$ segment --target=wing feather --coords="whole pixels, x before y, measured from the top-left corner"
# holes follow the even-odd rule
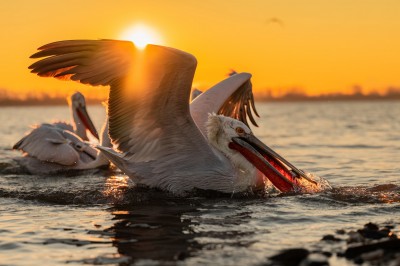
[[[237,119],[249,126],[247,119],[247,116],[253,125],[258,127],[258,126],[253,116],[253,111],[256,116],[260,117],[259,116],[255,107],[254,101],[254,97],[252,91],[252,84],[250,79],[244,83],[239,87],[237,89],[233,94],[228,97],[224,103],[220,108],[217,113]]]
[[[202,93],[194,99],[190,105],[190,112],[196,124],[205,137],[206,135],[206,126],[205,126],[209,113],[217,113],[237,119],[248,125],[247,116],[253,125],[258,126],[253,116],[253,111],[256,116],[259,116],[255,108],[254,99],[252,91],[252,85],[250,79],[252,74],[246,73],[240,73],[238,74],[234,74],[214,86],[208,90]]]
[[[56,55],[71,53],[82,51],[88,51],[92,50],[96,48],[96,45],[95,45],[91,43],[87,41],[89,40],[74,40],[70,41],[63,41],[52,43],[42,46],[38,48],[39,52],[37,52],[29,57],[33,59],[45,57]]]
[[[126,41],[104,40],[70,40],[51,43],[43,46],[39,48],[40,51],[32,55],[31,58],[45,58],[38,61],[29,66],[31,72],[36,73],[40,76],[49,77],[54,77],[61,79],[80,81],[81,83],[93,85],[110,85],[112,81],[119,79],[126,75],[135,56],[136,50],[133,43]]]

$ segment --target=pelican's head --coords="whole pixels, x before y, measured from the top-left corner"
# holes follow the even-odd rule
[[[96,129],[94,125],[87,112],[86,105],[85,97],[80,92],[76,92],[69,97],[71,98],[68,98],[68,102],[71,108],[72,113],[73,121],[75,124],[74,126],[79,136],[83,138],[85,140],[87,140],[86,131],[86,129],[90,131],[92,135],[98,139],[99,139],[99,137]],[[83,132],[79,132],[79,128],[82,128]]]
[[[240,121],[226,116],[213,114],[209,114],[207,125],[207,131],[209,142],[215,147],[229,157],[236,154],[236,152],[232,154],[232,151],[229,147],[229,143],[233,141],[231,140],[236,137],[240,137],[247,134],[252,134],[251,130],[243,123]]]
[[[249,187],[264,187],[263,176],[259,174],[255,166],[244,157],[240,153],[229,148],[229,143],[231,143],[233,139],[246,134],[252,134],[250,129],[243,123],[235,119],[221,115],[210,114],[208,118],[207,127],[207,134],[210,144],[224,154],[230,161],[238,173],[235,181],[234,182],[235,189],[243,190]]]
[[[208,138],[211,144],[226,155],[237,169],[248,174],[249,183],[255,185],[259,182],[255,169],[257,169],[263,174],[265,178],[269,179],[273,185],[283,192],[288,192],[295,191],[299,185],[303,180],[316,183],[307,177],[303,171],[298,169],[254,136],[251,130],[243,123],[235,119],[220,115],[210,114],[207,125]]]
[[[69,99],[69,103],[75,108],[84,107],[84,108],[86,107],[86,103],[85,98],[83,94],[79,92],[76,92],[72,94]]]

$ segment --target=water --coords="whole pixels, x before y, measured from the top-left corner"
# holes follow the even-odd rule
[[[333,234],[339,229],[354,230],[368,222],[396,224],[398,233],[400,213],[400,102],[335,102],[305,103],[257,103],[258,110],[262,118],[259,122],[261,128],[253,129],[256,135],[298,167],[323,177],[329,181],[334,189],[316,194],[242,198],[196,196],[183,199],[154,190],[135,188],[123,174],[104,171],[88,171],[78,176],[33,176],[5,170],[16,166],[12,159],[21,153],[9,149],[28,129],[27,124],[49,122],[55,119],[69,120],[69,112],[67,106],[53,107],[9,107],[0,109],[0,168],[4,171],[0,176],[0,265],[73,265],[92,264],[115,265],[211,265],[260,265],[266,262],[268,257],[286,248],[330,249],[321,241],[322,235]],[[88,106],[89,112],[99,128],[105,116],[102,106]],[[352,265],[352,262],[334,256],[329,259],[330,265]]]

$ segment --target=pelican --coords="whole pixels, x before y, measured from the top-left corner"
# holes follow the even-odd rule
[[[64,122],[60,122],[52,123],[56,126],[61,128],[75,133],[82,139],[86,141],[89,140],[87,134],[87,129],[95,138],[99,139],[98,133],[89,116],[86,107],[86,103],[85,98],[81,92],[76,92],[70,96],[67,100],[70,108],[71,116],[71,123]]]
[[[264,180],[268,179],[281,191],[295,191],[300,180],[308,180],[307,176],[256,138],[248,126],[243,122],[223,115],[207,114],[223,107],[226,99],[219,98],[221,91],[217,86],[208,94],[202,93],[189,105],[190,91],[197,63],[194,55],[172,48],[148,44],[143,51],[136,49],[133,43],[127,41],[107,40],[71,40],[52,43],[40,47],[38,52],[30,57],[35,58],[43,58],[30,66],[31,71],[41,76],[78,81],[84,84],[110,86],[110,92],[108,104],[109,133],[115,149],[98,146],[105,156],[137,183],[184,195],[194,189],[213,190],[227,193],[247,191],[264,187]],[[234,75],[220,85],[242,83],[243,75]],[[227,110],[242,116],[250,109],[246,103],[244,109]],[[233,92],[230,97],[241,98]]]
[[[42,124],[35,127],[29,134],[25,136],[12,147],[21,151],[24,153],[24,157],[14,159],[31,174],[54,174],[62,172],[68,172],[72,170],[82,170],[93,169],[103,167],[107,167],[109,163],[108,159],[96,149],[73,132],[65,130],[54,124]],[[107,128],[108,124],[106,123],[102,130],[102,135],[100,139],[101,144],[107,147],[111,146],[107,132]]]
[[[64,122],[56,122],[51,124],[45,123],[40,125],[36,125],[31,131],[14,145],[13,149],[21,150],[25,156],[21,158],[15,160],[31,174],[52,174],[64,171],[90,169],[108,166],[109,162],[103,154],[86,142],[88,139],[86,132],[88,130],[97,138],[99,138],[98,134],[86,110],[86,106],[84,97],[80,92],[76,92],[70,98],[69,103],[71,110],[72,120],[72,124]],[[108,135],[108,124],[106,119],[99,142],[104,146],[110,147],[111,145]]]

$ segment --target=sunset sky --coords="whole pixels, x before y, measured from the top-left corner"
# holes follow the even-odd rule
[[[337,92],[348,92],[355,85],[361,86],[367,91],[373,90],[382,91],[389,86],[400,87],[400,1],[396,0],[273,0],[199,1],[183,0],[156,1],[112,0],[70,0],[66,1],[34,0],[15,0],[0,2],[0,23],[1,27],[0,46],[0,89],[5,89],[23,94],[30,91],[39,92],[56,91],[61,94],[69,90],[97,90],[72,82],[65,82],[47,78],[41,78],[31,74],[27,68],[34,60],[27,58],[41,45],[55,41],[69,39],[121,39],[127,29],[139,24],[151,28],[160,40],[160,44],[177,48],[193,54],[199,62],[193,86],[206,89],[224,78],[230,69],[253,73],[253,85],[256,90],[271,88],[277,91],[294,87],[303,89],[310,95]]]

